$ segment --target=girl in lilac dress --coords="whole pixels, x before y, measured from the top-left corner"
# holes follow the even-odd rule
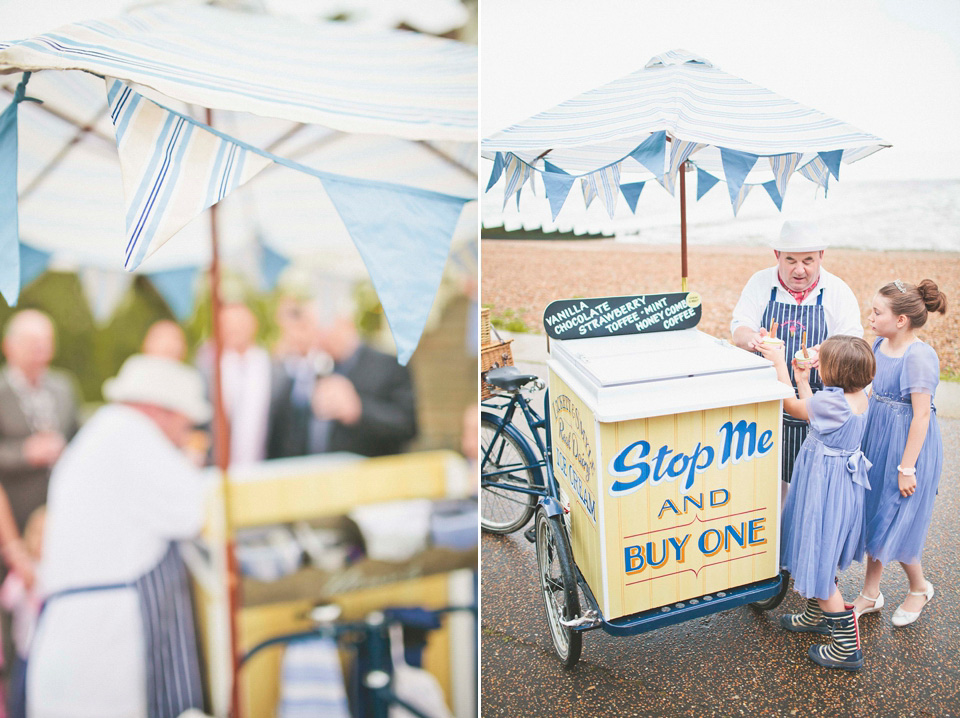
[[[869,477],[871,487],[866,496],[864,547],[868,557],[864,587],[854,604],[857,615],[879,612],[884,604],[880,581],[884,566],[891,561],[899,562],[908,576],[910,587],[908,595],[891,620],[896,627],[914,622],[934,594],[934,588],[924,576],[921,565],[922,552],[930,522],[942,466],[942,443],[933,401],[940,374],[937,353],[916,336],[916,331],[924,325],[930,312],[946,313],[946,298],[932,280],[924,279],[918,286],[897,280],[882,287],[873,301],[870,322],[878,338],[873,346],[878,371],[873,383],[864,452],[873,464]]]
[[[875,361],[869,345],[860,338],[838,335],[825,340],[820,347],[819,368],[825,389],[812,395],[809,380],[810,369],[793,364],[799,399],[784,399],[784,410],[793,417],[809,422],[809,433],[801,447],[794,467],[782,517],[781,540],[781,565],[791,572],[795,590],[808,600],[803,613],[781,616],[781,626],[791,631],[830,634],[833,642],[809,647],[809,659],[825,667],[853,670],[862,667],[863,659],[855,617],[850,607],[846,605],[835,583],[836,572],[849,566],[862,542],[864,500],[869,465],[860,449],[867,423],[868,400],[864,390],[873,378]],[[762,354],[773,361],[781,382],[790,384],[783,349],[760,349]]]

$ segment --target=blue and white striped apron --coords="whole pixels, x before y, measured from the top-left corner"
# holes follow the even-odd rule
[[[778,323],[777,337],[784,341],[789,374],[794,387],[796,386],[791,359],[801,348],[803,330],[807,333],[807,347],[820,345],[828,336],[828,332],[824,309],[822,305],[823,287],[818,290],[816,305],[777,302],[777,287],[773,287],[761,320],[761,325],[768,328],[773,320]],[[808,433],[808,423],[783,414],[782,457],[782,480],[789,483],[791,479],[793,467],[801,446]],[[819,391],[823,387],[818,370],[812,370],[810,376],[810,384],[813,391]]]
[[[44,604],[74,594],[134,588],[138,595],[143,623],[147,687],[146,692],[149,718],[174,718],[190,708],[204,709],[204,703],[192,603],[185,565],[175,544],[171,543],[164,555],[155,567],[133,582],[82,587],[60,591],[49,596]]]

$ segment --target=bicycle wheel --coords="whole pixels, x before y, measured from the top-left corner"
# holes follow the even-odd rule
[[[482,486],[480,501],[480,523],[484,530],[495,533],[507,534],[523,527],[529,520],[536,506],[538,496],[511,490],[511,487],[532,488],[542,485],[537,471],[527,468],[538,463],[528,447],[513,435],[512,427],[505,425],[497,436],[501,424],[494,415],[484,414],[481,418],[481,456],[485,457],[481,472],[482,481],[495,483]],[[487,476],[505,470],[510,472]],[[495,445],[490,446],[496,436]]]
[[[781,586],[779,590],[776,594],[765,600],[751,603],[749,605],[758,610],[766,611],[771,610],[779,606],[788,591],[790,575],[786,570],[781,570]]]
[[[580,603],[572,555],[565,531],[559,517],[548,517],[545,510],[539,509],[536,518],[536,550],[540,583],[547,620],[554,648],[566,669],[574,666],[580,658],[582,647],[582,634],[563,625],[560,620],[570,620],[580,615]]]

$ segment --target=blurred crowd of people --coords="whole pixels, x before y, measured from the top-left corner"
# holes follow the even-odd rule
[[[158,321],[147,331],[140,353],[129,358],[104,388],[105,405],[80,426],[80,402],[74,378],[50,366],[55,350],[54,325],[42,311],[26,310],[14,314],[4,329],[2,348],[6,363],[0,374],[0,600],[10,716],[25,715],[24,702],[29,701],[31,716],[110,715],[174,715],[202,704],[185,572],[174,542],[198,534],[202,520],[199,466],[211,463],[214,355],[210,342],[197,350],[194,367],[187,364],[189,346],[181,326],[172,321]],[[269,459],[335,452],[374,456],[401,453],[417,433],[415,395],[409,369],[362,341],[352,320],[344,315],[322,323],[312,303],[287,298],[280,303],[276,318],[279,337],[271,351],[257,343],[258,320],[244,304],[227,304],[220,309],[222,351],[219,372],[228,427],[230,464],[234,466]],[[170,654],[187,658],[170,662]]]

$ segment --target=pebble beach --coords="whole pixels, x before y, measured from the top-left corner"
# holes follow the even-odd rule
[[[495,319],[520,319],[529,331],[542,334],[542,310],[553,300],[580,297],[593,297],[680,291],[681,264],[679,246],[628,244],[611,240],[484,240],[481,244],[481,301]],[[924,251],[873,251],[831,248],[825,252],[823,267],[845,280],[860,301],[866,340],[874,340],[866,318],[872,298],[879,287],[896,278],[915,283],[925,278],[934,279],[948,298],[947,315],[933,315],[918,335],[939,353],[943,377],[960,379],[960,252]],[[730,316],[745,283],[753,273],[776,262],[770,248],[728,246],[688,246],[688,289],[701,293],[704,311],[698,329],[715,336],[729,338]]]

